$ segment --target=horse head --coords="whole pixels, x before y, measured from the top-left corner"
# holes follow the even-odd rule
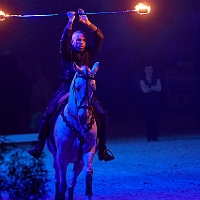
[[[93,94],[93,93],[96,89],[96,82],[94,78],[95,75],[99,68],[99,62],[96,62],[91,69],[86,66],[80,66],[80,67],[74,63],[73,65],[75,72],[76,72],[70,88],[70,95],[68,103],[69,108],[73,115],[75,115],[79,122],[79,123],[84,124],[88,123],[89,118],[91,113],[92,106],[91,105]]]

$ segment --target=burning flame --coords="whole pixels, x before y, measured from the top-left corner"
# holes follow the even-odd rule
[[[140,15],[147,14],[150,12],[150,6],[146,6],[146,5],[142,3],[138,3],[135,7],[135,11],[137,11]]]
[[[0,10],[0,21],[4,21],[5,19],[5,13],[4,12]]]

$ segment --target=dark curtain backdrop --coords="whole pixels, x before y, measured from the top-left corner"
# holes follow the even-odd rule
[[[100,62],[100,69],[97,76],[97,95],[109,114],[111,130],[117,131],[113,135],[130,131],[133,135],[143,131],[143,117],[142,96],[139,86],[139,77],[145,65],[153,65],[162,82],[162,115],[161,124],[163,131],[199,131],[200,101],[200,86],[199,82],[200,70],[200,37],[200,3],[196,0],[150,0],[146,3],[151,6],[150,14],[141,16],[135,12],[124,14],[115,14],[93,15],[88,16],[93,23],[100,27],[105,36],[105,42],[101,51],[96,60]],[[63,29],[68,21],[67,17],[37,17],[35,18],[8,18],[0,24],[0,67],[1,107],[0,134],[37,132],[37,126],[38,120],[45,109],[53,93],[59,84],[59,69],[60,65],[59,48],[59,42]],[[103,0],[99,1],[81,0],[60,0],[54,1],[44,0],[20,1],[10,0],[1,0],[0,9],[9,14],[41,14],[58,13],[63,14],[70,10],[76,11],[79,7],[89,12],[132,10],[138,2],[126,0]],[[90,35],[85,27],[76,20],[74,26],[74,30],[81,29],[87,33],[88,44],[91,40]]]

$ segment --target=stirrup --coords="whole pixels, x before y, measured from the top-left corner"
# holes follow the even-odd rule
[[[31,147],[28,151],[29,154],[35,158],[38,159],[41,155],[45,146],[45,141],[44,143],[42,142],[38,142],[35,146]]]
[[[107,149],[104,152],[105,159],[104,159],[106,163],[107,161],[110,161],[113,160],[115,157],[114,157],[114,154],[111,152],[111,150]],[[110,152],[108,153],[108,152]],[[109,154],[110,153],[110,154]]]
[[[100,161],[104,160],[105,162],[113,160],[115,158],[113,154],[110,150],[106,148],[103,152],[104,153],[98,153],[99,159]]]

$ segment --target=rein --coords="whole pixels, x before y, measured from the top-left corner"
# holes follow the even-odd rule
[[[65,121],[66,126],[70,128],[72,130],[78,133],[79,133],[78,137],[79,139],[81,135],[82,136],[81,132],[77,130],[77,128],[75,126],[71,125],[69,120],[67,120],[67,118],[64,114],[64,106],[63,106],[61,111],[61,115],[63,119],[64,123]],[[85,124],[88,126],[86,127],[85,127],[78,121],[77,117],[73,116],[69,111],[68,109],[68,114],[73,117],[73,119],[79,123],[82,127],[84,129],[84,133],[88,132],[92,127],[93,123],[94,125],[95,119],[95,118],[93,114],[92,113],[92,117],[89,124]]]

